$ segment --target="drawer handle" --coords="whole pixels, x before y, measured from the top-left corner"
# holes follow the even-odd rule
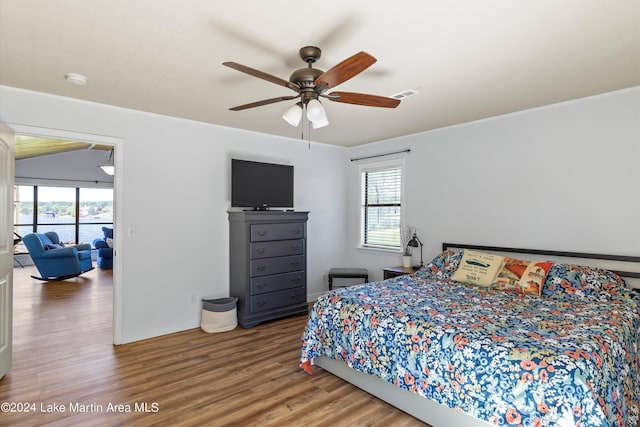
[[[265,283],[258,283],[257,286],[258,289],[263,289],[268,285]]]
[[[298,228],[293,230],[293,234],[301,234],[303,230],[302,228]]]
[[[301,246],[299,245],[292,245],[291,248],[293,251],[297,251],[301,249]]]
[[[266,249],[264,248],[257,248],[256,251],[257,253],[262,254],[266,252]]]
[[[297,284],[301,282],[301,278],[300,277],[296,277],[296,278],[291,279],[291,281],[293,284]]]
[[[289,264],[293,267],[296,267],[300,265],[300,262],[298,261],[293,261]]]
[[[292,293],[291,296],[292,299],[297,299],[299,298],[301,294],[297,293],[296,295],[296,293]]]
[[[257,301],[256,304],[258,306],[263,306],[265,305],[267,301],[265,300],[260,300],[262,301]]]
[[[256,233],[260,236],[266,236],[268,232],[267,230],[260,230]]]
[[[260,266],[256,266],[256,270],[258,271],[262,271],[266,270],[267,267],[263,265],[258,265]]]

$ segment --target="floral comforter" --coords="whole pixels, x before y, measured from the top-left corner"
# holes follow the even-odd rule
[[[324,356],[345,361],[351,368],[377,377],[452,408],[457,408],[477,418],[498,425],[544,426],[550,425],[611,426],[635,427],[638,419],[640,396],[640,297],[609,276],[594,276],[576,266],[558,265],[545,281],[546,293],[540,297],[502,292],[454,282],[450,278],[451,265],[456,262],[456,253],[442,256],[416,274],[335,290],[318,299],[311,312],[303,340],[300,366],[310,373],[313,357]]]

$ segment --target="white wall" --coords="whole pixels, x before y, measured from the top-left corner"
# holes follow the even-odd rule
[[[0,86],[0,121],[122,138],[122,160],[118,165],[122,178],[123,229],[135,228],[135,238],[125,238],[117,261],[123,277],[122,342],[127,342],[199,326],[200,296],[228,296],[228,230],[226,214],[230,204],[228,176],[231,156],[294,164],[296,178],[295,209],[310,211],[308,251],[309,300],[326,290],[325,275],[330,267],[349,266],[369,268],[371,280],[382,278],[381,267],[400,264],[399,255],[357,249],[359,202],[357,164],[348,158],[410,148],[406,158],[405,222],[418,227],[418,234],[425,243],[425,262],[439,252],[441,241],[635,255],[640,252],[640,87],[348,149],[304,142],[51,96]],[[191,295],[197,295],[198,303],[191,303]]]
[[[310,211],[308,229],[308,280],[309,296],[319,294],[326,288],[322,275],[344,255],[341,242],[346,233],[345,211],[346,189],[343,185],[346,171],[337,166],[344,160],[346,149],[338,147],[304,142],[85,102],[0,86],[0,122],[92,134],[122,139],[121,161],[116,164],[124,187],[115,199],[122,201],[122,222],[115,225],[123,230],[133,229],[136,237],[130,238],[123,232],[122,250],[117,254],[116,263],[122,278],[121,342],[129,342],[196,327],[200,324],[200,298],[228,296],[228,232],[227,211],[230,205],[230,158],[247,156],[253,159],[265,159],[295,165],[295,209]]]
[[[405,219],[407,224],[417,226],[419,236],[425,244],[425,263],[437,254],[443,241],[447,242],[632,255],[640,255],[640,100],[640,87],[606,94],[363,146],[352,149],[349,156],[356,157],[408,148],[412,150],[406,157]],[[400,256],[356,249],[359,208],[357,165],[354,161],[349,167],[349,259],[351,264],[368,268],[372,278],[382,278],[381,266],[400,265]]]

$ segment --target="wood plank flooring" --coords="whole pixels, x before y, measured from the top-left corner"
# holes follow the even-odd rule
[[[301,335],[306,320],[304,316],[296,316],[268,323],[246,330],[239,327],[230,332],[209,334],[197,329],[119,346],[112,346],[112,272],[97,269],[79,278],[58,282],[43,283],[30,278],[35,268],[14,269],[14,366],[0,382],[0,401],[34,405],[36,410],[28,413],[0,413],[0,425],[41,426],[155,426],[228,426],[425,426],[421,422],[317,367],[311,377],[298,368]]]

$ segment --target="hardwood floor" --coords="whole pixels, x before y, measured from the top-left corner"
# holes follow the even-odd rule
[[[4,412],[0,414],[0,425],[40,426],[193,425],[227,426],[421,426],[425,424],[316,367],[311,377],[298,368],[301,335],[306,320],[304,316],[290,317],[245,330],[239,327],[230,332],[209,334],[197,329],[119,346],[112,346],[112,272],[97,269],[79,278],[58,282],[43,283],[30,278],[35,268],[14,269],[14,306],[13,367],[0,382],[0,402],[13,402],[17,405],[29,404],[29,413]]]

